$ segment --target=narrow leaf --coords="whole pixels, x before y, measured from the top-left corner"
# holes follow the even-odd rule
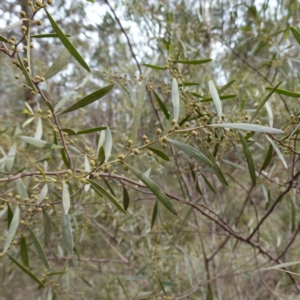
[[[74,93],[74,91],[72,91],[70,92],[57,103],[54,108],[54,110],[56,113],[59,109],[60,108],[67,102]]]
[[[24,200],[25,198],[29,198],[26,188],[23,183],[22,179],[20,178],[18,179],[17,180],[17,189],[19,194],[21,198],[21,200]]]
[[[73,240],[71,224],[69,217],[69,215],[65,214],[63,210],[62,212],[62,219],[61,223],[62,235],[63,242],[69,256],[72,256],[73,246]]]
[[[47,246],[50,240],[51,235],[52,231],[52,227],[51,220],[47,213],[43,210],[44,227],[44,240],[45,246]]]
[[[130,201],[128,192],[124,185],[123,186],[123,206],[125,211],[127,211],[127,210],[129,206]]]
[[[58,35],[55,33],[49,33],[47,34],[41,34],[31,35],[31,38],[58,38]],[[72,37],[68,34],[65,34],[66,37]]]
[[[109,127],[107,127],[105,131],[105,139],[104,146],[105,158],[105,162],[107,162],[111,154],[112,148],[112,137],[111,132]]]
[[[236,81],[234,80],[233,80],[229,82],[220,88],[218,92],[220,96],[226,89],[227,89]]]
[[[240,132],[239,133],[240,140],[241,142],[243,147],[247,162],[249,171],[253,185],[254,187],[256,184],[256,180],[255,167],[253,159],[247,143],[246,141]]]
[[[142,65],[152,69],[161,70],[166,70],[167,68],[163,66],[154,65],[148,64],[142,64]]]
[[[68,214],[68,212],[70,208],[70,198],[69,191],[67,185],[65,181],[63,181],[62,194],[62,205],[63,203],[64,213],[67,214]]]
[[[176,215],[178,215],[178,214],[175,208],[169,199],[157,184],[150,179],[141,172],[133,167],[127,164],[125,164],[131,172],[143,182],[152,192],[163,205],[172,213]]]
[[[174,63],[189,64],[194,65],[202,64],[212,61],[212,59],[203,59],[201,60],[172,60],[173,64]]]
[[[294,37],[300,46],[300,33],[296,28],[291,26],[290,29]]]
[[[178,84],[176,78],[173,78],[172,83],[172,94],[173,112],[173,118],[177,121],[178,121],[180,110],[180,102],[179,93]]]
[[[278,94],[279,94],[295,98],[299,98],[300,97],[300,93],[297,93],[289,91],[282,89],[276,89],[274,92]],[[266,87],[267,90],[271,90],[274,88],[270,87]]]
[[[279,129],[253,124],[243,123],[223,123],[221,124],[214,124],[208,125],[206,126],[217,127],[230,128],[242,130],[259,132],[264,133],[277,134],[281,134],[285,132]]]
[[[231,95],[229,95],[219,96],[219,99],[222,100],[220,101],[234,98],[238,95],[233,94]],[[212,102],[213,100],[213,98],[211,97],[207,98],[205,98],[200,100],[200,102]],[[195,94],[193,93],[192,93],[193,95]]]
[[[136,140],[142,114],[142,111],[144,102],[146,86],[146,78],[144,78],[140,87],[137,99],[137,103],[136,104],[134,118],[132,128],[132,135],[133,145],[135,141]]]
[[[71,54],[79,63],[79,64],[89,72],[91,73],[91,71],[89,67],[73,45],[63,32],[61,30],[50,14],[49,14],[47,10],[45,8],[46,13],[51,24],[54,30],[63,44],[66,48]]]
[[[48,187],[47,182],[43,187],[41,191],[38,196],[38,200],[37,203],[40,204],[44,199],[47,195],[48,193]]]
[[[126,214],[126,212],[123,207],[119,204],[115,198],[99,185],[99,184],[92,180],[88,179],[93,189],[100,195],[104,195],[118,210],[125,214]]]
[[[36,130],[34,137],[34,139],[36,139],[40,140],[42,136],[43,132],[42,125],[42,121],[40,117],[39,116]]]
[[[155,91],[153,91],[154,93],[155,98],[164,114],[167,120],[168,119],[169,121],[170,115],[170,114],[167,109],[166,107],[158,95]]]
[[[54,144],[53,144],[43,140],[37,139],[31,137],[23,136],[19,136],[20,139],[27,143],[39,148],[50,149],[60,149],[64,147]]]
[[[24,20],[26,19],[21,19],[17,21],[8,26],[1,30],[0,31],[2,33],[9,31],[13,29],[22,25],[23,24],[23,20]]]
[[[221,119],[222,113],[222,103],[221,103],[219,95],[215,86],[212,80],[210,80],[209,83],[209,89],[215,106],[217,111],[217,113],[220,119]]]
[[[23,62],[22,58],[21,60],[19,54],[17,53],[18,60],[22,71],[26,79],[29,86],[32,90],[36,92],[35,86],[34,85],[28,72],[25,67],[23,63]]]
[[[172,144],[173,145],[187,154],[204,163],[210,166],[212,166],[212,162],[204,155],[198,151],[194,148],[186,144],[179,141],[175,140],[168,139],[168,143]]]
[[[0,35],[0,41],[5,43],[9,43],[7,39]]]
[[[81,130],[77,132],[78,135],[83,134],[87,134],[95,132],[100,131],[107,129],[107,126],[101,126],[103,127],[98,127],[92,128]]]
[[[279,269],[284,268],[295,265],[300,264],[300,261],[293,261],[295,262],[290,262],[279,264],[276,265],[268,268],[264,268],[260,270],[266,270]]]
[[[85,167],[85,171],[86,173],[90,173],[91,169],[91,168],[87,155],[85,155],[85,161],[84,163]],[[87,192],[88,192],[88,191],[90,188],[90,184],[86,184],[84,187],[84,191]],[[90,178],[89,174],[86,178]]]
[[[271,96],[282,82],[279,82],[271,91],[270,93],[266,95],[266,96],[259,105],[256,110],[253,116],[252,117],[250,122],[252,122],[257,116],[259,112],[269,99]]]
[[[13,257],[9,254],[7,252],[7,254],[12,261],[24,272],[28,275],[41,286],[44,287],[45,287],[45,284],[34,274],[27,268],[22,264],[19,262]]]
[[[68,63],[71,56],[71,53],[65,48],[63,48],[60,52],[57,57],[54,61],[50,67],[46,72],[44,76],[45,79],[47,80],[53,77],[67,66]]]
[[[152,229],[155,223],[157,215],[157,209],[158,201],[156,201],[153,209],[151,221],[151,229]]]
[[[74,104],[69,107],[60,113],[61,114],[62,114],[76,110],[77,110],[90,104],[98,100],[104,96],[111,91],[114,86],[114,84],[111,84],[94,92],[88,95],[82,99],[78,101]]]
[[[206,184],[212,192],[216,194],[216,192],[213,186],[210,182],[206,177],[205,175],[201,173],[201,175],[203,178]]]
[[[147,148],[150,150],[158,156],[163,159],[167,161],[171,161],[170,160],[169,156],[162,151],[156,148],[150,147]]]
[[[10,172],[12,170],[14,163],[16,155],[17,149],[17,145],[15,142],[11,147],[8,153],[5,163],[4,169],[5,171]]]
[[[273,152],[273,147],[274,146],[270,145],[268,150],[263,164],[260,170],[261,171],[265,169],[269,164],[269,163],[271,160]]]
[[[272,146],[280,159],[282,162],[285,168],[287,169],[288,167],[284,157],[283,156],[281,152],[277,146],[273,141],[274,140],[270,139],[266,134],[266,138],[267,138],[269,142]]]
[[[45,267],[49,270],[50,268],[49,263],[44,250],[39,240],[33,230],[30,226],[28,226],[29,230],[30,230],[32,239],[38,253]]]
[[[3,249],[3,253],[5,253],[9,247],[14,238],[18,228],[19,223],[20,211],[18,205],[17,205],[11,222],[10,225],[4,245]]]
[[[26,265],[24,266],[28,268],[29,266],[28,250],[26,238],[22,235],[21,237],[20,244],[20,253],[21,259],[24,265]]]
[[[105,161],[105,153],[104,148],[105,147],[101,146],[98,153],[99,165],[100,167]]]

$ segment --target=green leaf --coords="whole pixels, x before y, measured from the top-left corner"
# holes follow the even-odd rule
[[[205,175],[201,173],[201,175],[203,178],[206,184],[212,192],[216,194],[216,192],[214,188],[210,182],[206,177]]]
[[[210,166],[212,166],[212,162],[204,155],[198,151],[194,148],[186,144],[176,140],[168,139],[168,143],[169,143],[181,150],[187,154],[204,163]]]
[[[17,190],[21,198],[21,200],[24,200],[25,198],[29,198],[26,188],[23,183],[22,179],[20,178],[18,178],[17,181]]]
[[[152,69],[161,70],[166,70],[167,68],[163,66],[154,65],[148,64],[142,64],[142,65]]]
[[[201,60],[172,60],[173,63],[179,63],[193,65],[197,65],[206,63],[212,61],[212,59],[203,59]]]
[[[211,161],[212,165],[212,169],[220,181],[221,182],[226,186],[228,186],[228,184],[221,170],[216,162],[214,157],[210,152],[205,146],[202,142],[201,144],[200,142],[199,147],[206,157]]]
[[[19,55],[17,52],[17,55],[20,66],[25,78],[26,78],[28,84],[31,89],[36,92],[35,86],[34,85],[28,72],[25,67],[23,63],[23,62],[22,58],[21,60]]]
[[[266,137],[271,145],[272,145],[273,148],[282,162],[285,168],[287,169],[288,167],[284,157],[279,149],[275,143],[266,135]]]
[[[28,250],[26,238],[22,235],[21,234],[20,247],[20,253],[21,259],[24,265],[25,265],[28,269],[29,265]]]
[[[64,148],[62,148],[61,151],[61,155],[64,163],[68,169],[70,168],[70,164],[67,157],[66,152]]]
[[[176,78],[173,78],[172,83],[172,94],[173,112],[173,118],[177,121],[178,121],[180,110],[180,102],[179,93],[178,84]]]
[[[62,114],[76,110],[77,110],[90,104],[98,100],[104,96],[111,91],[114,86],[114,84],[111,84],[94,92],[88,95],[82,99],[78,101],[74,104],[69,107],[60,113],[58,114]]]
[[[200,84],[199,83],[191,82],[182,82],[184,83],[177,85],[180,87],[195,86],[199,86]]]
[[[143,173],[131,166],[127,164],[125,164],[131,172],[143,182],[152,192],[163,205],[172,213],[176,215],[178,215],[178,214],[175,208],[164,192],[161,189],[158,185],[149,178],[143,174]]]
[[[134,144],[137,137],[138,129],[139,129],[140,121],[142,115],[142,111],[144,103],[145,94],[146,86],[146,78],[144,78],[141,85],[139,89],[135,111],[133,123],[132,128],[132,136],[133,144]]]
[[[47,10],[45,8],[46,13],[51,24],[54,30],[63,44],[66,48],[71,54],[79,63],[79,64],[89,72],[91,73],[91,71],[89,67],[73,45],[63,32],[61,30],[50,14],[49,14]]]
[[[46,177],[44,171],[37,165],[35,165],[36,169],[40,172],[44,179],[45,181],[46,179]]]
[[[20,211],[18,205],[17,205],[8,231],[7,236],[4,243],[3,252],[4,253],[7,251],[10,245],[14,238],[18,228],[19,223]]]
[[[73,240],[71,224],[69,217],[69,215],[65,214],[63,210],[62,213],[62,218],[61,222],[62,236],[63,242],[68,254],[71,258],[72,255],[73,247]]]
[[[124,185],[123,186],[123,206],[125,211],[127,211],[127,210],[129,206],[130,200],[128,192]]]
[[[251,179],[254,187],[256,184],[256,180],[255,167],[253,159],[247,143],[246,141],[240,132],[239,133],[240,140],[241,142],[243,147],[247,162],[249,171],[250,173]]]
[[[294,37],[300,46],[300,33],[296,28],[291,26],[290,29]]]
[[[47,213],[43,210],[44,227],[44,240],[45,246],[47,246],[50,240],[51,235],[52,231],[52,225],[51,220]]]
[[[70,92],[64,97],[55,105],[54,110],[56,112],[66,103],[75,92],[73,91]]]
[[[167,120],[168,119],[169,121],[170,115],[170,114],[167,109],[166,107],[158,95],[155,91],[153,91],[154,93],[155,98],[164,114]]]
[[[7,39],[6,39],[2,36],[0,34],[0,41],[5,43],[9,43]]]
[[[290,202],[291,204],[291,232],[293,233],[295,231],[296,215],[295,206],[292,198]]]
[[[13,218],[13,213],[9,204],[8,202],[7,204],[7,209],[8,207],[7,212],[7,227],[9,230],[11,222]]]
[[[38,253],[45,267],[49,270],[50,268],[49,263],[44,250],[39,240],[35,234],[33,230],[29,225],[28,228],[30,230],[32,239]]]
[[[252,131],[264,133],[275,134],[281,134],[285,132],[279,129],[253,124],[243,123],[223,123],[221,124],[214,124],[208,125],[206,126],[216,127],[231,128],[241,130]]]
[[[8,153],[5,163],[4,170],[8,172],[10,172],[12,170],[14,163],[17,150],[17,145],[15,142],[11,147]]]
[[[300,261],[293,261],[295,262],[290,262],[279,264],[276,265],[268,268],[259,269],[262,270],[268,270],[277,269],[277,270],[281,268],[285,268],[290,266],[294,266],[295,265],[300,264]]]
[[[65,181],[63,181],[62,194],[62,205],[63,203],[64,213],[67,214],[68,214],[68,212],[70,208],[70,198],[69,191],[67,185]]]
[[[101,126],[103,127],[98,127],[92,128],[81,130],[77,132],[78,135],[83,134],[87,134],[95,132],[100,131],[107,129],[107,126]]]
[[[226,89],[227,89],[236,81],[234,80],[231,81],[226,84],[227,85],[221,86],[223,87],[219,89],[218,92],[220,96]]]
[[[38,196],[38,200],[37,203],[40,204],[44,199],[47,195],[48,193],[48,187],[47,183],[46,183],[41,190],[41,191]]]
[[[41,34],[31,35],[31,38],[58,38],[59,36],[55,33],[49,33],[47,34]],[[63,34],[67,37],[72,37],[68,34]]]
[[[212,80],[209,80],[209,88],[214,104],[216,108],[217,113],[219,118],[221,119],[222,113],[222,103],[221,103],[219,95],[217,90]]]
[[[285,95],[291,97],[298,98],[300,97],[300,93],[297,93],[289,91],[282,89],[276,89],[274,92],[278,94]],[[266,87],[267,90],[271,90],[274,88],[270,87]]]
[[[117,279],[117,280],[121,287],[127,299],[129,299],[129,298],[123,285],[120,279],[119,278],[118,276]]]
[[[171,161],[170,160],[169,156],[162,151],[156,148],[150,147],[147,148],[150,150],[161,158],[167,161]]]
[[[45,284],[34,274],[27,268],[19,262],[13,257],[9,254],[7,252],[7,254],[12,261],[23,271],[28,275],[41,286],[44,287],[45,287]]]
[[[68,133],[68,135],[78,135],[76,134],[78,133],[73,130],[68,128],[65,128],[61,129],[62,131]]]
[[[233,98],[234,98],[238,95],[233,94],[231,95],[229,95],[219,96],[220,101],[221,100],[225,100]],[[213,98],[211,97],[207,98],[205,98],[200,100],[200,102],[212,102],[213,100]],[[193,92],[192,94],[194,94]]]
[[[266,96],[259,105],[256,110],[253,116],[252,117],[250,122],[252,122],[257,116],[259,112],[266,103],[271,96],[278,87],[282,82],[279,82],[271,91],[270,93],[266,95]]]
[[[63,48],[60,52],[57,57],[54,61],[50,67],[46,72],[44,76],[45,79],[47,80],[53,77],[67,66],[68,63],[71,56],[70,52],[65,48]]]
[[[151,221],[151,231],[155,223],[157,215],[157,209],[158,201],[156,201],[153,209]]]
[[[118,210],[125,214],[126,214],[126,212],[123,207],[119,204],[115,198],[99,185],[99,184],[92,180],[88,179],[88,181],[91,185],[94,190],[100,195],[104,195]]]
[[[43,140],[37,139],[31,137],[23,136],[19,136],[19,138],[25,142],[38,148],[49,149],[60,149],[64,147],[54,144],[53,144]]]
[[[273,146],[270,144],[269,148],[266,155],[264,162],[260,170],[261,171],[265,169],[269,164],[269,163],[271,160],[273,152]]]
[[[105,153],[104,148],[105,147],[101,146],[98,153],[99,165],[100,167],[105,161]]]

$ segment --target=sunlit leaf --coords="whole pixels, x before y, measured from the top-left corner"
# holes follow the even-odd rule
[[[47,183],[46,183],[41,190],[41,191],[38,196],[38,200],[37,203],[40,204],[44,199],[47,195],[48,193],[48,187]]]
[[[55,105],[54,110],[56,112],[67,102],[74,93],[74,91],[73,91],[71,92],[70,92],[64,97]]]
[[[17,145],[15,142],[11,147],[9,151],[5,162],[4,169],[5,171],[10,172],[12,170],[14,163],[17,151]]]
[[[282,130],[254,124],[242,123],[223,123],[221,124],[214,124],[208,125],[206,126],[216,127],[231,128],[241,130],[252,131],[264,133],[275,134],[280,134],[284,133]]]
[[[62,218],[61,222],[62,236],[63,242],[69,256],[72,256],[73,246],[73,240],[71,223],[69,217],[69,215],[64,213],[64,211],[62,211]]]
[[[28,228],[30,230],[32,239],[38,253],[45,267],[49,270],[50,268],[49,263],[44,250],[40,242],[32,228],[29,225]]]
[[[274,140],[270,139],[266,134],[266,137],[271,145],[272,145],[273,148],[282,162],[285,168],[287,169],[288,167],[284,157],[281,152],[277,146],[273,141]]]
[[[45,285],[38,277],[22,264],[16,260],[16,259],[9,254],[7,252],[7,254],[12,261],[25,273],[30,276],[33,280],[37,282],[40,286],[45,287]]]
[[[23,136],[19,136],[20,139],[29,144],[39,148],[50,149],[60,149],[64,147],[54,144],[53,144],[43,140],[37,139],[31,137]]]
[[[204,155],[194,148],[186,144],[176,140],[168,139],[168,143],[172,144],[172,145],[181,150],[187,154],[204,163],[210,166],[212,166],[212,162]]]
[[[26,19],[19,19],[19,20],[13,23],[1,30],[0,29],[0,33],[3,33],[11,30],[22,25],[24,20]]]
[[[256,180],[255,167],[253,159],[247,143],[246,141],[240,132],[239,133],[240,141],[241,141],[246,158],[248,166],[249,171],[251,178],[253,186],[257,185],[256,184]]]
[[[20,211],[18,205],[17,205],[14,212],[12,220],[10,224],[10,226],[4,243],[3,252],[4,253],[6,252],[14,238],[18,228],[20,215]]]
[[[35,118],[36,117],[32,117],[28,119],[22,124],[22,128],[23,128],[30,124]]]
[[[272,127],[273,127],[273,114],[270,104],[270,100],[266,102],[265,106],[267,111],[269,122],[269,126]]]
[[[168,155],[164,152],[156,148],[150,147],[147,148],[150,150],[158,156],[163,159],[167,161],[170,161],[170,159]]]
[[[34,137],[34,139],[36,139],[40,140],[42,136],[43,133],[42,122],[41,118],[39,116],[36,130]]]
[[[178,214],[175,208],[169,199],[166,195],[156,183],[146,176],[141,172],[133,167],[127,164],[125,164],[131,172],[143,182],[152,192],[163,205],[171,212],[176,215],[178,215]]]
[[[70,197],[68,187],[65,181],[63,181],[62,194],[62,202],[64,210],[64,213],[67,214],[68,214],[68,212],[70,208]]]
[[[103,188],[97,183],[95,181],[88,179],[89,182],[94,190],[100,195],[104,195],[118,210],[125,214],[126,214],[126,212],[122,206],[118,203],[116,199]]]
[[[45,79],[47,80],[53,77],[66,67],[68,63],[71,56],[71,53],[65,48],[63,48],[60,52],[57,57],[54,61],[50,67],[46,72],[44,76]]]
[[[197,65],[206,63],[212,61],[212,59],[203,59],[201,60],[172,60],[173,63],[189,64],[193,65]]]
[[[109,127],[107,127],[105,131],[105,139],[104,146],[105,158],[105,162],[107,162],[111,154],[112,148],[112,137],[111,132]]]
[[[221,119],[222,113],[222,103],[221,103],[219,95],[217,90],[212,80],[210,80],[209,83],[209,89],[215,106],[217,111],[217,113],[220,119]]]
[[[62,114],[73,111],[77,110],[90,104],[98,100],[104,96],[111,91],[114,86],[114,84],[111,84],[94,92],[90,94],[78,101],[77,102],[61,112],[60,114]]]
[[[79,64],[89,72],[91,72],[90,68],[81,56],[73,45],[70,41],[62,31],[52,17],[45,8],[46,13],[51,24],[54,30],[63,44],[66,48],[71,54],[79,63]]]
[[[177,121],[178,121],[180,110],[180,102],[179,93],[178,84],[176,78],[173,78],[172,83],[172,94],[173,112],[173,118]]]

